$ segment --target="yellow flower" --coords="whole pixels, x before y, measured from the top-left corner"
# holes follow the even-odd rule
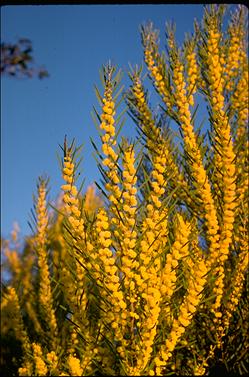
[[[73,376],[81,376],[83,372],[83,371],[80,365],[80,360],[78,358],[71,355],[69,355],[67,359],[67,363],[70,371],[70,375]]]
[[[33,354],[35,366],[36,375],[41,376],[45,376],[47,373],[47,367],[43,359],[43,354],[40,345],[36,343],[32,343]]]

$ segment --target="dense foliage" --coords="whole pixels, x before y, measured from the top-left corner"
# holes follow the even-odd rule
[[[2,367],[5,374],[62,376],[97,375],[208,375],[217,365],[228,372],[243,374],[248,373],[248,299],[247,295],[248,259],[248,100],[247,8],[239,6],[231,16],[228,26],[224,28],[223,21],[226,6],[205,6],[202,24],[195,23],[195,34],[187,37],[182,47],[176,45],[173,25],[167,25],[167,51],[160,52],[158,34],[151,24],[141,27],[141,34],[147,71],[161,102],[161,114],[151,109],[141,67],[130,69],[131,86],[125,91],[120,85],[120,74],[110,63],[103,67],[102,74],[103,90],[95,88],[100,110],[95,108],[95,122],[99,132],[101,148],[93,141],[102,180],[96,183],[102,196],[96,195],[92,186],[84,195],[78,184],[78,170],[82,148],[65,138],[61,160],[62,193],[56,206],[48,208],[47,199],[48,181],[43,176],[38,179],[33,215],[33,235],[27,238],[22,253],[18,252],[18,234],[14,228],[11,240],[3,240],[4,268],[9,274],[2,287]],[[122,101],[126,102],[129,112],[137,127],[138,137],[132,141],[120,137],[123,122],[122,113],[118,114]],[[198,103],[205,103],[208,118],[202,128],[197,123]],[[177,136],[173,130],[172,123],[178,126]]]

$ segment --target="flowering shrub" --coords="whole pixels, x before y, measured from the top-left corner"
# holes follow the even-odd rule
[[[204,375],[221,362],[228,372],[246,373],[246,353],[248,357],[248,333],[246,284],[248,271],[248,148],[247,132],[248,112],[248,66],[246,26],[247,13],[245,7],[239,6],[234,13],[226,30],[221,26],[225,7],[213,5],[205,8],[202,25],[196,25],[193,37],[187,36],[182,48],[177,46],[172,25],[167,27],[168,54],[159,53],[158,33],[149,24],[141,29],[144,58],[150,78],[161,101],[162,116],[155,115],[149,104],[141,69],[137,67],[130,71],[131,86],[125,93],[120,86],[120,73],[109,63],[103,69],[103,91],[96,89],[100,110],[95,110],[102,148],[95,147],[102,180],[98,186],[102,193],[102,199],[95,194],[92,186],[84,196],[77,184],[78,159],[82,149],[65,139],[61,164],[63,182],[60,203],[49,213],[47,203],[47,180],[41,176],[38,181],[34,215],[35,223],[34,235],[28,238],[22,254],[17,253],[17,234],[13,232],[11,241],[2,241],[6,261],[4,267],[8,268],[11,277],[2,290],[2,329],[6,372],[10,363],[20,376],[43,375],[75,376],[84,375]],[[121,93],[137,126],[139,138],[133,141],[119,140],[122,123],[122,114],[116,115]],[[196,130],[196,111],[203,97],[206,102],[208,117],[208,140],[202,129]],[[178,125],[181,145],[177,145],[167,119],[171,119]]]

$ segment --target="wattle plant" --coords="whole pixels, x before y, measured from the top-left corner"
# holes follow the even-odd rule
[[[48,183],[45,177],[38,178],[34,215],[34,234],[27,239],[22,253],[18,252],[18,237],[14,231],[11,241],[3,241],[4,265],[10,274],[2,289],[2,328],[4,352],[2,358],[5,374],[15,373],[21,376],[138,375],[205,375],[221,364],[226,371],[241,374],[248,373],[248,300],[247,296],[248,264],[248,97],[247,9],[239,5],[232,15],[226,29],[223,25],[226,6],[205,6],[202,24],[195,23],[194,36],[187,35],[182,47],[177,46],[172,25],[167,25],[167,52],[160,53],[158,34],[151,23],[141,28],[144,59],[152,86],[158,94],[161,112],[155,112],[149,102],[142,69],[137,66],[128,73],[132,83],[126,91],[120,86],[121,76],[109,62],[102,70],[103,90],[95,89],[100,108],[95,108],[95,121],[100,137],[99,144],[92,141],[102,179],[95,184],[101,194],[97,195],[93,186],[83,195],[77,184],[79,161],[82,148],[65,140],[61,162],[62,182],[60,199],[55,207],[46,202]],[[120,139],[123,122],[119,107],[124,101],[130,114],[136,125],[139,136],[134,140]],[[198,105],[206,108],[208,120],[197,128]]]

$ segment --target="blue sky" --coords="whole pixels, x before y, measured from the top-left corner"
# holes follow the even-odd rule
[[[95,180],[99,180],[100,176],[93,155],[93,149],[90,142],[90,135],[96,142],[98,138],[91,115],[93,105],[97,105],[94,89],[94,84],[101,88],[99,73],[100,66],[110,60],[125,72],[123,82],[127,89],[130,81],[127,77],[128,63],[141,65],[143,58],[142,47],[140,39],[139,26],[150,19],[160,31],[161,48],[164,44],[165,21],[175,20],[177,27],[176,39],[181,43],[185,32],[193,32],[193,19],[201,20],[203,12],[203,5],[175,4],[176,5],[157,4],[155,5],[107,5],[43,6],[6,6],[1,8],[1,34],[2,42],[14,42],[21,37],[29,38],[33,45],[35,62],[39,65],[44,64],[51,76],[47,79],[18,79],[3,77],[1,81],[1,144],[1,232],[3,236],[8,236],[12,228],[13,222],[17,220],[23,236],[31,232],[27,223],[32,205],[32,194],[35,193],[37,177],[45,172],[50,178],[50,200],[54,200],[59,193],[62,180],[56,153],[60,151],[59,144],[63,143],[64,135],[67,134],[69,139],[75,137],[78,144],[84,143],[83,153],[82,174],[86,179],[85,188]],[[129,137],[135,137],[135,126],[127,115],[123,135]]]

